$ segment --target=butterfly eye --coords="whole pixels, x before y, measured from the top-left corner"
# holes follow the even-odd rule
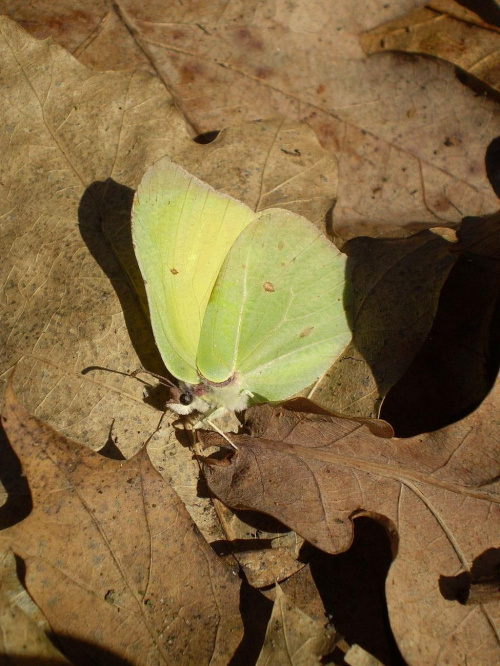
[[[179,399],[180,404],[184,405],[186,406],[191,404],[193,400],[193,396],[187,393],[182,393]]]

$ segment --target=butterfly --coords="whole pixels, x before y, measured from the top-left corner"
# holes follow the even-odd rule
[[[169,402],[168,407],[179,414],[199,412],[208,423],[228,412],[239,412],[250,404],[283,402],[318,380],[340,355],[352,337],[345,304],[346,278],[346,258],[308,219],[284,209],[272,208],[257,213],[244,204],[216,190],[165,157],[154,164],[146,171],[135,194],[132,212],[132,238],[137,261],[144,281],[151,323],[157,346],[166,368],[179,382],[178,400]]]

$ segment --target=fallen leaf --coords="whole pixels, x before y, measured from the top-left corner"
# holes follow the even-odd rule
[[[26,587],[49,621],[53,631],[71,656],[71,644],[78,641],[89,658],[99,656],[104,651],[122,659],[143,664],[178,663],[228,663],[242,639],[243,631],[239,610],[239,581],[221,562],[197,530],[177,495],[153,468],[144,449],[127,461],[110,460],[62,436],[32,415],[16,401],[12,388],[7,387],[3,416],[4,426],[30,485],[34,510],[24,521],[0,533],[0,542],[22,558],[26,566]]]
[[[229,555],[235,559],[242,569],[246,579],[252,587],[261,588],[272,586],[277,582],[283,581],[302,569],[306,564],[300,560],[300,550],[305,541],[284,526],[268,517],[258,513],[243,512],[243,514],[236,513],[214,498],[214,505],[225,535],[224,542],[211,544],[219,555]]]
[[[409,238],[392,240],[361,238],[351,240],[342,248],[348,255],[347,269],[349,273],[353,297],[352,316],[353,339],[334,366],[329,369],[317,385],[308,393],[308,397],[326,408],[344,415],[378,418],[381,404],[387,393],[403,375],[431,329],[443,285],[457,259],[450,251],[454,245],[432,231],[424,231]]]
[[[499,659],[500,601],[494,601],[471,608],[461,605],[451,593],[458,575],[471,569],[474,561],[489,549],[497,547],[500,521],[499,492],[500,461],[498,457],[498,406],[499,381],[477,410],[464,419],[441,430],[407,439],[379,439],[353,421],[310,415],[302,418],[283,409],[262,408],[248,415],[254,436],[236,436],[237,450],[228,464],[205,466],[209,487],[223,501],[234,508],[258,510],[270,514],[325,551],[335,553],[347,550],[352,540],[352,518],[361,515],[371,516],[383,522],[391,537],[395,558],[387,579],[386,590],[391,625],[400,650],[409,663],[428,664],[472,661],[476,664],[490,664]],[[210,433],[208,441],[214,443],[218,438]]]
[[[481,20],[478,15],[453,0],[435,0],[403,17],[382,26],[362,36],[362,45],[367,53],[394,51],[422,54],[437,57],[452,63],[469,75],[474,77],[491,89],[500,92],[500,29]]]
[[[47,635],[50,630],[48,622],[29,596],[17,577],[15,558],[11,550],[0,554],[0,625],[3,629],[0,633],[0,655],[8,656],[8,663],[22,663],[21,660],[42,660],[52,666],[71,664],[59,651],[50,640]]]
[[[344,658],[345,662],[351,666],[382,666],[382,662],[377,659],[358,645],[353,645],[346,654]]]
[[[316,663],[322,663],[322,658],[333,650],[335,639],[335,631],[331,628],[326,628],[325,624],[312,619],[292,604],[278,585],[276,589],[276,597],[264,644],[261,653],[257,662],[257,666],[264,666],[268,664],[288,664],[295,666],[304,666]]]
[[[481,215],[495,211],[498,203],[488,184],[484,166],[484,148],[500,133],[495,104],[477,97],[456,80],[454,70],[445,63],[388,56],[365,58],[359,41],[363,34],[422,6],[421,0],[406,0],[396,3],[343,0],[335,3],[301,0],[291,5],[284,3],[234,2],[227,8],[185,0],[182,5],[126,0],[110,8],[97,1],[75,10],[73,0],[67,0],[49,8],[43,3],[7,3],[6,12],[34,34],[45,37],[51,34],[85,63],[102,70],[136,64],[139,68],[154,68],[174,98],[193,134],[208,132],[242,121],[278,115],[310,123],[326,148],[337,156],[340,166],[339,197],[333,213],[334,227],[347,237],[359,235],[408,234],[434,225],[455,225],[463,215]]]

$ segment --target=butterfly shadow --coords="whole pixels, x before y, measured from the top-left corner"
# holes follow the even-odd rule
[[[80,233],[88,249],[109,280],[119,299],[130,339],[141,365],[151,371],[164,376],[168,375],[156,346],[149,319],[144,286],[133,248],[131,232],[131,213],[134,194],[134,190],[118,183],[112,179],[92,183],[85,191],[80,202],[78,214]]]

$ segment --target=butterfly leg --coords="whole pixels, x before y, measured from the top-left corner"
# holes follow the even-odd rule
[[[239,449],[224,432],[214,423],[212,419],[217,419],[224,415],[228,410],[224,407],[220,407],[210,412],[197,422],[193,427],[193,429],[198,429],[202,428],[207,424],[215,431],[227,440],[232,447],[237,450]]]
[[[231,446],[236,450],[238,450],[238,448],[225,433],[208,418],[203,419],[219,434],[225,439],[226,439]]]

